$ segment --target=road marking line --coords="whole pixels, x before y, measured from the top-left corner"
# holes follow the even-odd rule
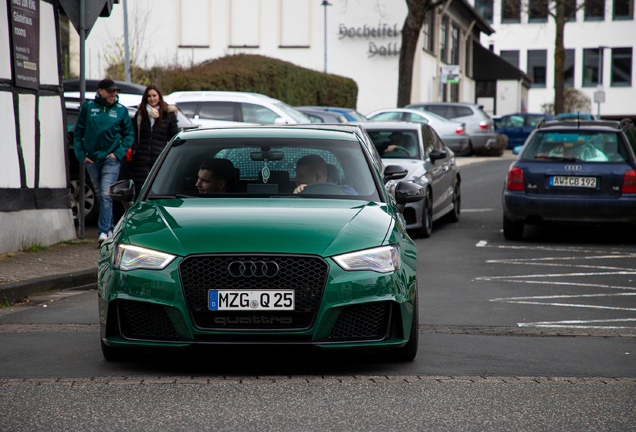
[[[610,293],[608,294],[591,294],[569,295],[562,295],[540,296],[515,297],[499,298],[489,300],[491,301],[507,301],[505,302],[516,300],[543,299],[569,298],[581,298],[604,297],[627,296],[636,296],[636,293]]]
[[[478,277],[474,279],[478,280],[490,280],[513,279],[531,278],[554,277],[567,277],[590,276],[613,275],[636,275],[636,271],[617,271],[613,272],[604,272],[582,273],[574,273],[552,274],[539,274],[503,276],[498,276]]]
[[[488,242],[484,240],[480,241],[476,244],[476,247],[484,247],[486,246]]]
[[[519,301],[502,301],[508,303],[518,304],[539,305],[545,306],[566,307],[586,308],[591,309],[621,310],[622,311],[632,311],[636,312],[636,308],[630,308],[616,307],[593,305],[574,304],[550,303],[541,302]]]
[[[487,212],[495,211],[495,209],[491,208],[486,208],[482,209],[461,209],[462,212],[467,213]]]
[[[581,287],[592,287],[612,289],[631,290],[636,290],[636,287],[632,287],[616,286],[597,284],[590,284],[570,282],[543,281],[531,280],[512,280],[500,279],[500,281],[518,283],[540,284],[555,285],[561,285]]]

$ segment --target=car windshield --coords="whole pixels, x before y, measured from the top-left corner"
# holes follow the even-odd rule
[[[616,132],[595,131],[563,130],[561,131],[543,131],[536,133],[528,143],[520,157],[525,160],[588,162],[623,162],[628,160],[626,149],[619,136]]]
[[[249,137],[251,138],[205,138],[189,139],[175,142],[169,150],[149,188],[147,199],[200,197],[211,198],[243,197],[250,198],[277,198],[281,197],[359,199],[370,201],[380,201],[379,194],[367,159],[359,142],[347,140]],[[302,192],[296,189],[301,185],[305,185]]]
[[[398,130],[386,129],[384,130],[367,130],[368,133],[382,158],[393,158],[416,159],[421,159],[420,151],[418,143],[419,142],[417,132],[413,130]]]
[[[299,111],[288,105],[282,102],[276,102],[275,104],[279,109],[283,111],[297,122],[300,123],[311,123],[311,120],[305,115]]]

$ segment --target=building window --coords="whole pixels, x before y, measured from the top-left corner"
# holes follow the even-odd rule
[[[520,4],[520,0],[502,0],[502,23],[520,23],[520,11],[521,9]]]
[[[468,37],[465,44],[466,55],[465,56],[465,74],[468,78],[473,76],[472,71],[472,46],[473,44],[472,37]]]
[[[501,50],[500,53],[500,57],[509,63],[518,68],[519,68],[519,51],[517,50]]]
[[[613,48],[611,55],[611,87],[627,87],[631,86],[632,64],[632,48]]]
[[[485,18],[488,23],[493,24],[493,0],[475,0],[475,8],[478,13],[484,18]]]
[[[435,16],[433,12],[429,11],[427,15],[423,24],[423,49],[430,52],[434,54],[434,32],[435,26],[434,24]]]
[[[450,60],[451,64],[456,65],[460,65],[460,57],[459,34],[459,28],[453,24],[451,27],[451,43],[450,56],[451,56]]]
[[[613,20],[633,20],[633,12],[634,0],[614,0],[613,7]]]
[[[309,0],[280,0],[280,47],[291,48],[309,48],[311,36],[310,33],[310,5]]]
[[[584,7],[584,21],[604,21],[605,4],[605,0],[586,0]]]
[[[576,21],[576,15],[577,9],[576,0],[565,0],[565,18],[567,22],[571,22]]]
[[[529,23],[543,23],[547,22],[548,12],[548,4],[546,0],[529,0]]]
[[[574,87],[575,60],[575,49],[565,49],[564,70],[564,85],[566,88],[570,87]]]
[[[258,48],[260,44],[260,0],[233,0],[230,4],[230,48]]]
[[[591,49],[583,49],[583,87],[595,87],[600,84],[602,84],[602,77],[603,51],[596,48]],[[600,73],[600,81],[599,78],[599,66],[601,66]],[[600,52],[600,63],[599,60],[599,50]]]
[[[441,21],[440,30],[440,58],[443,62],[447,62],[448,52],[447,42],[448,34],[448,19],[444,16]]]
[[[532,78],[533,82],[531,85],[532,88],[546,88],[547,53],[547,50],[528,50],[527,67],[527,74]]]

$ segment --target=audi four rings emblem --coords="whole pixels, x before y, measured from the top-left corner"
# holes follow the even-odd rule
[[[566,165],[565,168],[565,170],[572,171],[580,171],[582,170],[582,166],[574,165]]]
[[[277,263],[273,261],[267,261],[259,260],[257,261],[233,261],[228,266],[228,273],[233,277],[273,277],[277,275],[280,269]]]

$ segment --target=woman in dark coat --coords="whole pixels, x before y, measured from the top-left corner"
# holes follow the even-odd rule
[[[136,190],[138,193],[157,158],[171,138],[178,133],[177,116],[177,106],[168,105],[164,100],[160,90],[157,85],[151,84],[146,89],[143,95],[142,101],[132,121],[135,134],[135,141],[132,147],[132,167],[130,174],[135,184]]]

